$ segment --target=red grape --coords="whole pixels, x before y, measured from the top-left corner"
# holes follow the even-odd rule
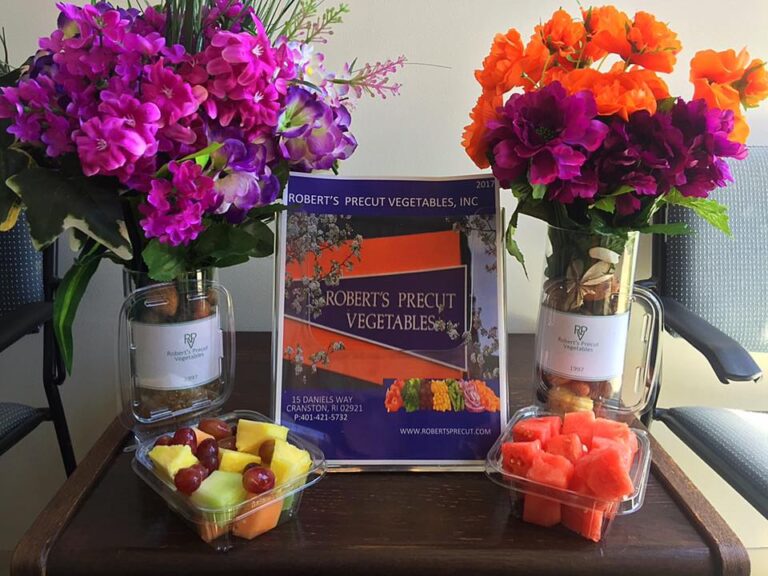
[[[174,435],[172,443],[176,445],[189,445],[193,453],[196,453],[197,447],[197,442],[194,430],[188,427],[178,428]]]
[[[228,437],[218,440],[218,444],[219,448],[225,449],[236,450],[236,440],[234,436],[228,436]]]
[[[254,467],[259,467],[260,465],[255,462],[251,462],[247,464],[246,464],[243,470],[243,473]]]
[[[191,494],[199,488],[203,479],[203,473],[195,467],[188,467],[182,469],[177,472],[174,478],[174,484],[179,491],[185,494]]]
[[[218,458],[218,444],[216,440],[212,438],[207,438],[198,445],[196,454],[198,458],[202,460],[207,457],[214,457]]]
[[[203,458],[200,458],[200,464],[208,470],[209,474],[218,469],[219,465],[219,459],[217,454],[215,455],[209,455]]]
[[[210,473],[208,469],[204,466],[200,463],[193,465],[191,468],[198,470],[200,472],[202,479],[204,479],[208,477]]]
[[[172,444],[173,440],[171,436],[169,435],[165,435],[160,437],[155,441],[154,447],[155,446],[167,446]]]
[[[218,440],[231,435],[231,432],[228,424],[223,420],[215,418],[205,418],[200,420],[198,427],[200,430],[212,436]]]
[[[247,492],[260,494],[274,488],[275,484],[275,477],[273,472],[268,468],[257,466],[245,470],[243,477],[243,485]]]

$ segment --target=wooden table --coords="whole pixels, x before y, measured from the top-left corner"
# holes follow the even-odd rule
[[[561,529],[548,530],[522,523],[511,517],[507,494],[479,473],[384,474],[333,474],[305,493],[299,518],[226,554],[218,554],[201,541],[130,469],[131,454],[122,451],[131,439],[118,421],[114,421],[22,539],[12,558],[11,575],[124,575],[155,574],[189,576],[204,574],[277,576],[285,574],[340,575],[362,573],[367,575],[426,574],[473,576],[480,574],[526,575],[637,574],[666,575],[749,574],[749,556],[737,537],[658,444],[653,442],[653,467],[644,507],[634,515],[617,519],[604,543],[593,544]],[[268,412],[270,360],[269,334],[238,334],[238,382],[229,405]],[[514,406],[530,403],[531,336],[513,336],[510,340],[510,385]]]

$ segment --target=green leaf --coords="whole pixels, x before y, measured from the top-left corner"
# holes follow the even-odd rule
[[[616,200],[614,196],[610,196],[600,198],[597,202],[590,206],[590,209],[594,209],[601,210],[612,214],[615,212],[616,204]]]
[[[507,227],[505,238],[505,242],[508,253],[512,256],[522,265],[526,278],[528,278],[528,275],[524,256],[517,243],[514,237],[517,228],[510,223]]]
[[[191,160],[194,160],[199,165],[204,168],[208,163],[212,155],[224,145],[220,142],[214,142],[202,149],[186,156],[176,162],[180,163]],[[158,178],[165,177],[170,173],[168,164],[164,164],[154,175]]]
[[[0,148],[0,232],[9,230],[14,227],[21,210],[22,204],[21,198],[10,188],[6,184],[6,180],[12,176],[21,172],[34,164],[30,156],[25,153],[15,149],[9,148]]]
[[[68,178],[57,172],[36,166],[19,173],[7,180],[7,185],[21,197],[26,207],[33,243],[38,250],[50,244],[66,229],[75,228],[102,244],[125,261],[131,257],[131,248],[122,218],[123,214],[118,192],[112,184],[99,179],[82,177]]]
[[[277,214],[287,209],[286,205],[279,203],[275,203],[271,204],[253,208],[247,213],[247,219],[270,220]]]
[[[729,225],[729,220],[727,212],[727,207],[712,199],[683,196],[677,189],[673,188],[663,198],[664,203],[684,207],[693,210],[694,213],[727,235],[732,237],[732,232]]]
[[[547,185],[541,184],[536,184],[532,186],[532,197],[536,200],[540,200],[544,198],[547,189]]]
[[[142,252],[143,259],[148,268],[148,273],[151,278],[157,281],[163,282],[172,280],[184,273],[190,268],[187,262],[186,255],[189,249],[181,245],[176,247],[161,243],[156,239],[152,239]]]
[[[693,232],[687,224],[682,222],[677,222],[675,223],[666,223],[652,224],[639,229],[639,233],[652,234],[679,235],[689,235]]]
[[[237,227],[224,223],[213,223],[200,235],[194,245],[195,259],[217,267],[225,267],[237,263],[241,263],[251,257],[263,257],[271,255],[274,249],[274,236],[270,228],[259,220],[254,220]]]
[[[103,255],[107,250],[105,246],[91,240],[83,249],[81,253],[64,277],[56,291],[53,310],[53,320],[54,332],[60,348],[67,373],[71,375],[73,360],[73,348],[72,327],[79,304],[93,275],[96,271]]]
[[[669,97],[667,98],[661,99],[657,101],[657,111],[662,112],[669,112],[673,107],[676,101],[676,97]]]
[[[519,181],[511,184],[510,189],[512,192],[514,197],[519,199],[527,196],[532,193],[532,188],[530,184],[526,181]]]

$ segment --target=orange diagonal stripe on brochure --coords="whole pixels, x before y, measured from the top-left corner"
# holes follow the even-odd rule
[[[360,262],[351,255],[350,241],[335,250],[324,251],[319,262],[323,270],[329,270],[332,261],[341,262],[350,261],[353,265],[352,270],[343,270],[343,276],[348,277],[417,271],[457,266],[461,264],[460,233],[452,231],[439,232],[383,237],[379,238],[363,239],[360,254]],[[311,274],[316,258],[310,254],[302,263],[292,262],[286,265],[286,271],[291,278],[298,279]]]
[[[433,378],[440,379],[451,378],[458,379],[462,377],[462,372],[426,359],[419,358],[355,338],[286,318],[284,322],[284,341],[292,346],[300,345],[304,350],[326,350],[336,341],[344,340],[345,349],[332,353],[328,366],[321,366],[322,369],[377,384],[382,385],[385,378]]]

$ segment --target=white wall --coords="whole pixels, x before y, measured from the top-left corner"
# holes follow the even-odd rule
[[[354,114],[352,129],[361,143],[356,155],[342,166],[344,175],[446,176],[476,171],[459,144],[461,132],[479,90],[472,73],[486,54],[494,34],[514,25],[527,38],[534,25],[562,5],[575,14],[578,3],[555,0],[386,0],[346,0],[352,10],[325,50],[330,66],[358,56],[362,62],[406,54],[411,62],[397,78],[403,85],[402,96],[384,101],[363,100]],[[62,389],[76,453],[82,457],[117,411],[114,372],[116,320],[121,298],[120,272],[113,264],[105,264],[95,277],[75,326],[75,372]],[[679,70],[668,81],[673,92],[690,98],[687,63],[696,50],[711,47],[717,49],[749,47],[753,55],[768,58],[768,3],[763,0],[739,0],[725,13],[723,3],[712,0],[621,0],[615,4],[624,11],[647,10],[669,23],[679,34],[685,48],[679,59]],[[63,476],[51,426],[45,424],[0,460],[0,551],[9,549],[56,490]],[[222,272],[221,279],[234,293],[238,325],[241,329],[270,330],[273,264],[269,259]],[[37,36],[49,34],[56,24],[54,0],[0,0],[0,25],[5,26],[13,60],[20,62],[35,49]],[[33,403],[44,403],[39,377],[40,338],[28,338],[0,356],[0,398]],[[526,281],[519,268],[510,262],[508,288],[515,297],[509,300],[510,330],[524,332],[533,330],[539,276]],[[518,239],[530,263],[539,263],[543,249],[542,224],[528,220],[522,221]],[[768,107],[750,114],[754,144],[768,144]]]

